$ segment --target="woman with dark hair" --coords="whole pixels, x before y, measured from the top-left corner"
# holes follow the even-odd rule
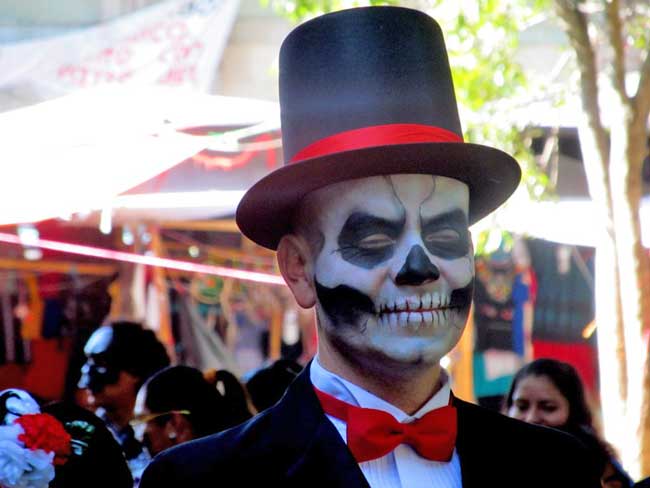
[[[152,455],[177,444],[224,430],[241,422],[250,416],[244,418],[233,411],[228,395],[222,393],[205,379],[203,373],[195,368],[178,365],[163,369],[147,380],[138,393],[135,410],[135,416],[132,422],[137,436],[144,444]]]
[[[302,366],[294,360],[283,358],[275,361],[269,365],[259,369],[252,374],[246,382],[246,386],[252,402],[257,411],[261,412],[277,403],[284,394],[287,388],[300,372],[302,370]]]
[[[554,427],[569,426],[592,426],[593,420],[591,411],[587,403],[582,382],[576,370],[570,364],[548,358],[540,358],[525,365],[516,373],[505,399],[505,407],[509,416],[531,423]]]
[[[597,434],[593,424],[593,417],[585,396],[583,384],[575,368],[567,363],[548,358],[541,358],[524,365],[514,377],[504,402],[504,413],[511,417],[530,423],[559,429],[567,432],[578,438],[592,453],[592,457],[601,474],[601,483],[604,488],[630,488],[633,482],[617,461],[613,448]]]
[[[225,400],[228,417],[233,426],[244,422],[252,417],[251,410],[256,410],[250,401],[247,391],[236,376],[228,370],[222,369],[220,370],[209,370],[204,373],[204,377],[221,395]]]

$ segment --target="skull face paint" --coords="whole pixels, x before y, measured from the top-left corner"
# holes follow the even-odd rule
[[[113,329],[109,326],[102,326],[93,332],[84,348],[84,352],[88,359],[81,368],[81,376],[78,385],[81,388],[88,388],[94,395],[100,392],[108,385],[118,383],[120,369],[114,356],[111,352],[111,348],[114,338]]]
[[[305,204],[304,215],[324,239],[314,258],[313,269],[318,299],[317,311],[321,328],[342,355],[356,358],[367,356],[385,357],[404,363],[434,363],[451,350],[459,339],[467,319],[471,302],[474,271],[473,256],[468,227],[469,192],[466,184],[450,178],[425,175],[392,175],[351,180],[326,187],[311,194]]]

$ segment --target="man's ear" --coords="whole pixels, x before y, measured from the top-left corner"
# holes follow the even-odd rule
[[[139,377],[124,370],[119,371],[119,381],[123,382],[123,384],[128,385],[128,388],[132,389],[132,390],[136,396],[144,380]]]
[[[282,237],[277,249],[277,257],[279,268],[284,279],[291,290],[298,304],[304,308],[310,308],[314,306],[316,302],[316,294],[311,272],[311,255],[309,247],[305,239],[300,236],[293,234],[289,234]]]
[[[186,442],[193,439],[194,435],[191,423],[189,421],[185,415],[181,413],[173,412],[170,419],[165,425],[165,432],[169,439],[174,443],[179,443]]]

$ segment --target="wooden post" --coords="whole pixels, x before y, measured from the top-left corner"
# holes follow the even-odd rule
[[[473,387],[473,349],[474,337],[473,308],[472,306],[469,316],[467,324],[459,342],[451,354],[451,374],[453,381],[453,390],[455,395],[464,400],[471,402],[475,402]]]
[[[282,333],[284,317],[284,312],[282,308],[277,306],[273,306],[272,309],[271,321],[269,335],[269,358],[272,360],[278,360],[281,356]]]
[[[112,298],[111,310],[109,316],[109,320],[113,321],[118,320],[128,320],[138,322],[143,322],[145,313],[144,306],[144,265],[124,262],[118,263],[118,279],[108,288]],[[134,243],[128,250],[135,253],[143,253],[144,246],[142,242],[140,232],[134,233]],[[124,248],[120,240],[116,235],[115,242],[116,248]],[[137,223],[133,228],[138,228]]]
[[[0,269],[4,269],[33,272],[47,272],[69,274],[74,272],[81,275],[109,276],[115,273],[118,268],[114,265],[75,262],[71,261],[57,261],[49,260],[29,261],[21,259],[7,258],[0,258]]]

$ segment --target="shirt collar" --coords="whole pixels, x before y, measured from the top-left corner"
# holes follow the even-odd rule
[[[449,378],[445,370],[441,369],[440,380],[442,384],[441,388],[413,415],[409,415],[400,409],[362,388],[327,370],[320,363],[317,354],[310,366],[310,378],[313,385],[320,390],[348,403],[365,408],[370,408],[384,411],[390,414],[399,422],[408,422],[421,417],[432,410],[449,405],[450,396],[451,392]]]

